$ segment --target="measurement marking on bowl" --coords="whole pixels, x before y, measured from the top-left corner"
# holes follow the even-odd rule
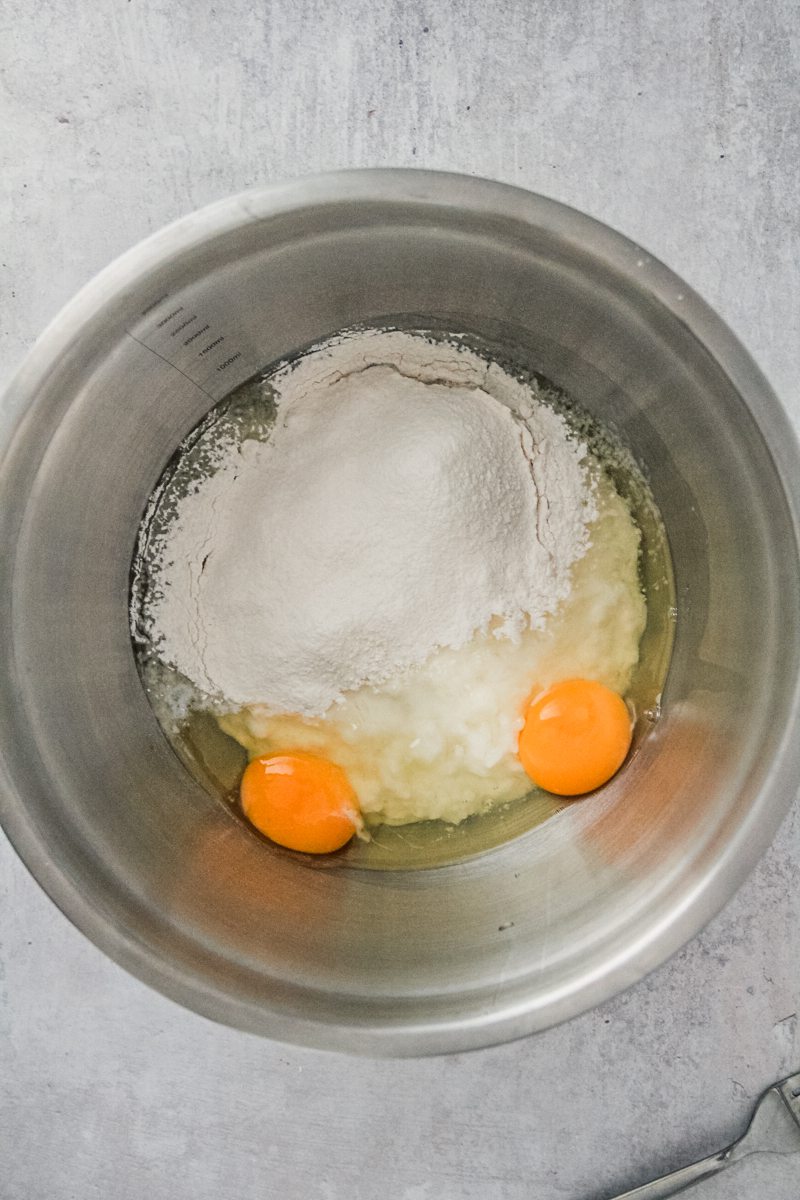
[[[224,327],[224,319],[217,319],[175,299],[168,294],[164,294],[140,311],[140,320],[127,331],[133,339],[179,372],[214,400],[218,400],[260,367],[261,363],[246,361],[243,351],[235,345],[235,334]]]
[[[213,401],[215,403],[217,398],[213,395],[204,387],[200,383],[193,379],[176,364],[142,341],[128,330],[128,336],[139,345],[148,350],[155,356],[174,369]]]
[[[145,317],[156,308],[160,306],[168,297],[168,295],[164,294],[156,300],[151,303],[146,309],[142,311],[141,316]]]
[[[210,329],[210,326],[206,323],[199,329],[191,334],[183,343],[184,346],[188,346],[194,341]]]
[[[183,306],[179,306],[166,316],[157,322],[157,328],[161,328],[167,324],[176,316],[180,314],[183,310]]]
[[[198,319],[196,313],[182,322],[176,329],[172,330],[170,336],[174,337],[187,328],[191,324]]]

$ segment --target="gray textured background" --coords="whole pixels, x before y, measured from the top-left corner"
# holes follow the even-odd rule
[[[606,0],[597,4],[575,0],[275,0],[45,0],[0,0],[0,288],[0,379],[5,380],[41,328],[84,281],[126,247],[181,213],[249,185],[333,166],[416,165],[475,172],[534,188],[584,209],[643,243],[703,293],[743,338],[799,423],[800,18],[796,0]],[[215,1026],[161,998],[121,972],[67,924],[0,841],[0,1197],[4,1200],[227,1200],[374,1200],[587,1200],[717,1148],[738,1132],[761,1088],[799,1066],[800,809],[796,806],[759,869],[719,918],[673,961],[625,995],[555,1031],[505,1048],[428,1061],[370,1062],[283,1048]],[[795,1200],[800,1192],[800,1158],[756,1158],[690,1193],[700,1200]]]

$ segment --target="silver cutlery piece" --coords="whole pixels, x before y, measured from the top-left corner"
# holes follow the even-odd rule
[[[615,1196],[610,1200],[664,1200],[713,1175],[753,1153],[773,1153],[786,1154],[800,1151],[800,1072],[769,1087],[760,1098],[745,1133],[726,1149],[634,1189]]]

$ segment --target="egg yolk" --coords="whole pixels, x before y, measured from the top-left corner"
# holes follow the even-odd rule
[[[524,725],[519,738],[519,757],[525,771],[538,786],[557,795],[572,796],[591,791],[608,781],[622,765],[631,744],[632,732],[631,716],[622,697],[598,682],[582,679],[570,679],[556,684],[534,698],[527,710]]]
[[[246,817],[261,832],[278,844],[291,849],[316,854],[328,853],[343,847],[357,830],[359,816],[357,798],[344,771],[336,764],[308,753],[296,752],[258,757],[250,762],[244,773],[240,787],[241,804]]]

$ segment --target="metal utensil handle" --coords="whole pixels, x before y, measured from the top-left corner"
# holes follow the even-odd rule
[[[614,1200],[664,1200],[692,1185],[715,1174],[727,1166],[731,1160],[733,1146],[698,1161],[615,1197]]]

